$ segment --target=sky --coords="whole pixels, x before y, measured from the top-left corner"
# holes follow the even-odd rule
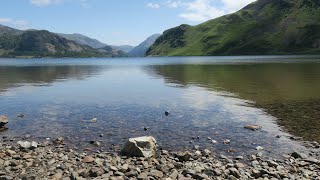
[[[110,45],[137,45],[151,35],[157,33],[161,33],[166,30],[181,24],[185,24],[196,25],[211,19],[237,11],[255,0],[2,0],[0,8],[0,24],[5,25],[19,29],[44,29],[52,32],[65,33],[79,33],[99,40]]]

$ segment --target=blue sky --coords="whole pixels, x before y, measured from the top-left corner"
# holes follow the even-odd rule
[[[110,45],[137,45],[151,35],[157,33],[161,33],[165,30],[183,24],[188,24],[195,25],[205,21],[219,16],[237,11],[255,0],[5,0],[1,2],[0,13],[0,24],[6,25],[20,29],[45,29],[53,32],[68,33],[80,33],[99,40]]]

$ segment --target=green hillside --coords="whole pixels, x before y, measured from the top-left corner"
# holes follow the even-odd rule
[[[147,51],[147,55],[152,56],[188,56],[197,55],[201,56],[210,55],[255,55],[262,54],[266,55],[279,54],[320,54],[320,0],[258,0],[235,13],[217,18],[196,26],[183,25],[165,31]]]
[[[78,44],[77,42],[66,39],[54,33],[44,30],[32,30],[22,31],[16,30],[12,28],[0,25],[0,57],[110,57],[117,56],[118,52],[111,51],[109,52],[101,52],[89,46],[85,45]]]

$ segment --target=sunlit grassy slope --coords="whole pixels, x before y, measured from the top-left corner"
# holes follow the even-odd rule
[[[198,55],[202,56],[207,55],[241,55],[272,54],[320,54],[320,0],[258,0],[235,13],[217,18],[206,22],[196,26],[182,25],[165,31],[150,48],[146,53],[150,56],[185,56]]]

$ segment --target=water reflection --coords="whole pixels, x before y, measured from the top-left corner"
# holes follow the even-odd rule
[[[268,64],[219,65],[181,65],[159,66],[154,66],[150,68],[150,72],[165,77],[167,83],[177,83],[183,86],[197,85],[215,91],[225,91],[230,92],[241,98],[255,102],[255,106],[264,108],[269,113],[278,118],[278,123],[287,131],[296,136],[303,137],[307,140],[313,140],[320,141],[320,134],[317,127],[320,127],[319,113],[320,101],[320,63],[284,63]]]
[[[59,81],[70,79],[75,79],[82,80],[85,78],[96,75],[103,70],[107,69],[106,65],[101,67],[99,66],[0,66],[0,92],[5,92],[8,88],[17,87],[30,84],[37,86],[45,85],[49,85],[54,82]]]
[[[31,135],[38,138],[65,136],[67,141],[75,147],[83,149],[87,147],[93,148],[88,142],[92,140],[102,140],[102,149],[109,149],[114,144],[123,144],[128,137],[147,135],[155,136],[164,148],[176,150],[188,148],[192,148],[196,145],[209,148],[219,152],[253,152],[256,146],[261,145],[268,151],[275,153],[274,147],[278,147],[277,151],[291,151],[292,147],[301,148],[297,143],[289,141],[285,138],[276,139],[276,135],[289,135],[280,131],[279,127],[273,122],[275,118],[258,108],[248,106],[250,100],[262,106],[275,102],[271,99],[284,101],[290,97],[299,97],[294,93],[281,93],[283,82],[272,82],[279,80],[275,75],[288,66],[283,64],[239,65],[222,65],[204,64],[200,65],[179,63],[172,64],[162,59],[148,64],[144,59],[129,63],[121,62],[84,61],[78,60],[51,60],[47,64],[37,60],[35,64],[30,64],[26,62],[0,67],[0,90],[0,114],[5,114],[10,117],[9,130],[0,134],[8,137]],[[307,72],[312,74],[303,79],[295,78],[301,76],[299,71],[288,76],[290,82],[284,90],[290,90],[289,86],[297,86],[297,92],[302,91],[301,83],[317,84],[317,79],[312,79],[317,71],[313,65],[306,65]],[[263,130],[256,132],[248,131],[242,127],[248,123],[259,124],[263,126]],[[315,100],[317,87],[310,87],[304,96]],[[82,121],[94,118],[99,120],[95,123],[86,123]],[[231,144],[225,146],[222,142],[226,139],[231,139]],[[217,140],[219,144],[212,144],[207,137]],[[166,117],[163,112],[167,110],[171,111],[170,116]],[[21,119],[16,116],[20,113],[25,114],[25,118]],[[290,65],[294,68],[301,69],[296,65]],[[149,127],[149,131],[144,131],[144,127]],[[105,133],[103,138],[98,136]],[[270,83],[265,86],[264,82]]]

